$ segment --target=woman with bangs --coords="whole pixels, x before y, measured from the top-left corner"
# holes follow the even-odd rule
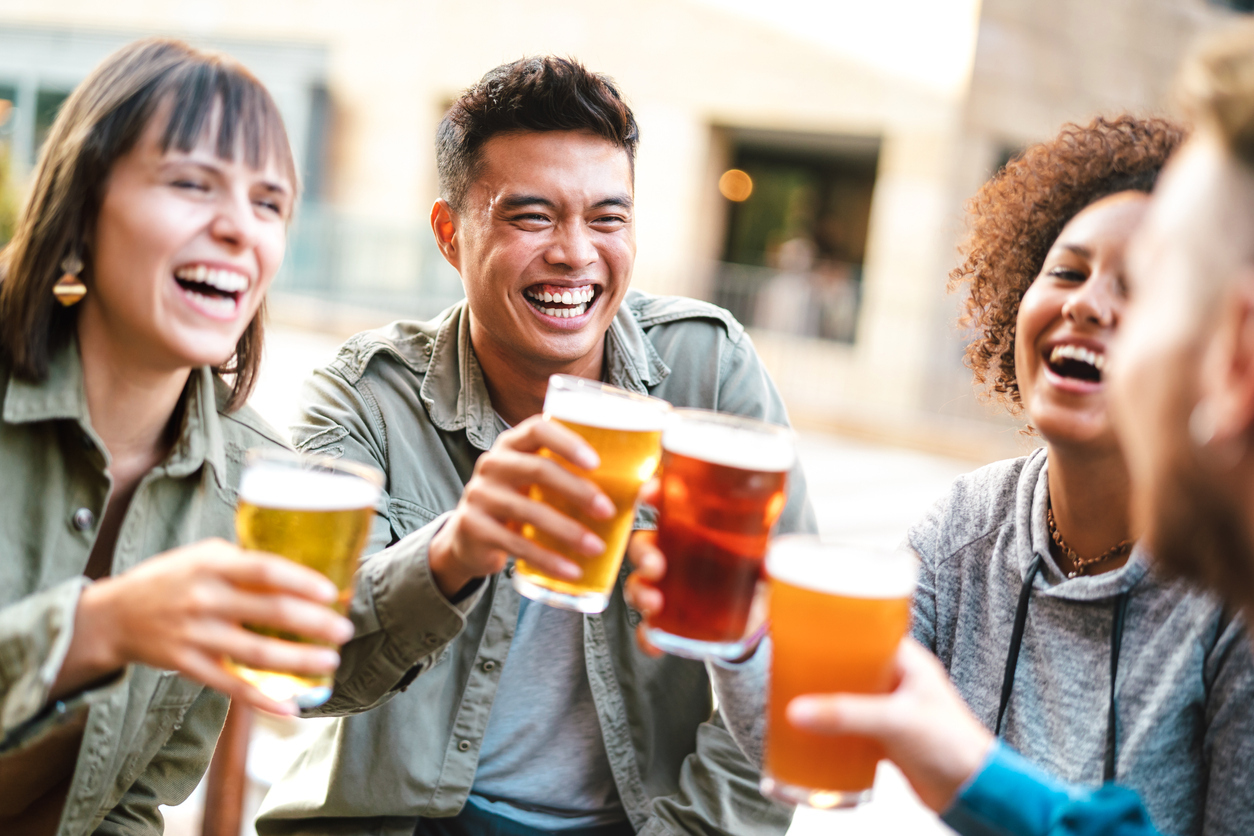
[[[907,537],[922,561],[913,614],[913,636],[936,656],[977,719],[1017,751],[1067,782],[1092,785],[1113,781],[1140,791],[1158,829],[1172,834],[1246,834],[1254,832],[1254,808],[1247,789],[1254,776],[1254,664],[1242,624],[1210,596],[1156,576],[1130,525],[1128,472],[1108,416],[1103,368],[1125,304],[1123,253],[1163,166],[1184,135],[1169,121],[1124,117],[1065,127],[1055,139],[1031,147],[1000,170],[972,199],[964,262],[950,275],[952,288],[969,287],[967,314],[978,335],[966,353],[977,380],[1046,442],[1028,456],[990,465],[960,478]],[[765,651],[743,665],[711,665],[727,725],[748,753],[761,754]],[[842,733],[849,723],[823,697],[794,700],[789,720],[817,732]],[[657,550],[637,557],[638,570],[629,584],[629,600],[646,614],[661,608],[660,594],[648,584],[666,570]],[[953,774],[970,775],[980,764],[963,762],[973,752],[952,752]],[[922,798],[937,810],[949,799]],[[902,652],[927,656],[913,644]]]
[[[180,803],[195,787],[208,763],[231,697],[268,711],[294,714],[295,706],[273,702],[223,668],[227,657],[255,667],[315,673],[334,670],[339,658],[333,650],[262,637],[241,625],[268,626],[337,645],[351,636],[351,624],[326,606],[337,592],[322,576],[272,556],[243,552],[231,544],[236,489],[246,448],[283,445],[281,437],[244,406],[260,361],[263,297],[281,262],[296,189],[294,165],[280,116],[266,89],[237,62],[171,41],[155,39],[133,43],[106,59],[66,101],[49,135],[14,237],[0,258],[0,705],[0,831],[6,834],[161,833],[159,805]]]

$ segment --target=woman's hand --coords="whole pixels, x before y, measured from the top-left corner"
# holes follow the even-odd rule
[[[51,694],[53,698],[73,692],[133,662],[177,672],[259,709],[280,714],[296,714],[295,704],[276,702],[229,672],[222,663],[228,658],[249,667],[305,674],[324,674],[336,670],[340,656],[334,649],[263,636],[245,628],[244,624],[290,632],[318,641],[340,646],[354,635],[351,622],[328,607],[339,595],[334,584],[317,572],[277,556],[243,550],[221,539],[211,539],[159,555],[118,576],[102,579],[83,589],[76,611],[74,637]]]
[[[432,540],[429,549],[429,567],[442,593],[450,599],[471,580],[501,572],[510,554],[524,560],[541,571],[573,581],[582,577],[579,565],[521,535],[521,527],[527,523],[576,552],[595,557],[605,551],[605,543],[589,529],[546,504],[529,498],[530,487],[540,485],[547,494],[560,496],[595,519],[608,519],[617,512],[611,500],[594,482],[571,472],[553,459],[538,454],[543,448],[580,468],[591,471],[600,465],[599,457],[581,436],[557,423],[535,415],[500,435],[491,449],[480,456],[455,510]]]
[[[899,767],[922,801],[938,814],[949,807],[959,789],[981,767],[993,742],[993,736],[970,712],[937,659],[913,639],[907,638],[902,644],[895,659],[900,683],[893,692],[883,695],[808,695],[795,698],[788,706],[787,717],[796,727],[820,734],[866,736],[879,741],[889,758]]]

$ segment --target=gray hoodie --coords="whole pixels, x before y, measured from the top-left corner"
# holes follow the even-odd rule
[[[1166,582],[1150,571],[1146,553],[1137,549],[1123,568],[1096,576],[1067,579],[1049,555],[1047,459],[1043,448],[1026,457],[994,463],[957,479],[950,490],[908,534],[908,542],[922,561],[914,609],[914,637],[936,653],[974,714],[992,730],[996,726],[1007,659],[1024,581],[1037,554],[1041,563],[1027,600],[1021,646],[1001,730],[1003,738],[1025,756],[1067,781],[1100,785],[1107,759],[1112,635],[1118,598],[1127,592],[1116,679],[1113,780],[1140,792],[1157,827],[1166,834],[1254,835],[1254,655],[1243,628],[1215,599],[1177,582]],[[751,758],[760,752],[761,682],[768,652],[760,652],[745,666],[711,666],[725,719]]]

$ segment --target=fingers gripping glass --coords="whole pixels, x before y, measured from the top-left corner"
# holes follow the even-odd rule
[[[516,562],[513,584],[520,594],[554,607],[587,613],[602,612],[607,605],[621,565],[631,530],[639,491],[656,470],[660,454],[661,429],[669,406],[665,401],[633,393],[594,381],[569,375],[551,376],[544,405],[544,417],[573,430],[592,446],[600,458],[600,467],[588,472],[542,449],[540,455],[555,459],[562,467],[597,484],[615,506],[616,512],[609,520],[594,520],[562,496],[533,485],[530,497],[577,521],[597,535],[607,546],[602,554],[590,557],[575,551],[530,524],[524,526],[523,535],[534,542],[569,559],[581,567],[582,577],[575,581],[555,578],[521,559]]]
[[[251,450],[241,479],[236,517],[237,538],[241,548],[277,554],[325,575],[341,591],[333,609],[346,616],[353,593],[353,583],[360,556],[370,531],[384,477],[378,470],[350,462],[274,450]],[[303,675],[254,669],[231,662],[230,669],[275,701],[294,700],[301,709],[324,703],[332,694],[333,674]],[[257,633],[294,642],[309,643],[307,639],[281,631],[251,627]]]

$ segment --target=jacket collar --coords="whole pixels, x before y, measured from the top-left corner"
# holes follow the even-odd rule
[[[10,424],[23,424],[57,420],[75,421],[84,435],[109,462],[107,450],[91,425],[84,387],[81,360],[76,341],[71,340],[51,357],[46,378],[39,382],[24,380],[10,373],[4,399],[3,420]],[[226,461],[225,442],[218,409],[218,382],[208,366],[192,369],[184,395],[184,411],[180,433],[168,457],[161,465],[169,476],[179,478],[192,474],[204,463],[211,465],[220,486],[226,487]]]
[[[481,367],[471,345],[468,304],[464,300],[451,309],[437,331],[429,365],[419,391],[419,395],[432,421],[439,429],[450,432],[464,430],[469,441],[480,450],[489,450],[499,431]],[[636,292],[630,291],[611,323],[606,336],[605,381],[629,391],[645,394],[671,373],[636,320],[628,303]]]
[[[1147,573],[1150,567],[1149,555],[1139,544],[1135,546],[1127,562],[1118,569],[1097,575],[1068,579],[1052,557],[1047,517],[1049,502],[1047,450],[1041,447],[1029,455],[1019,478],[1015,515],[1015,542],[1020,578],[1026,578],[1029,567],[1035,555],[1042,556],[1042,568],[1034,583],[1034,589],[1043,594],[1072,601],[1093,601],[1108,600],[1134,587]]]

